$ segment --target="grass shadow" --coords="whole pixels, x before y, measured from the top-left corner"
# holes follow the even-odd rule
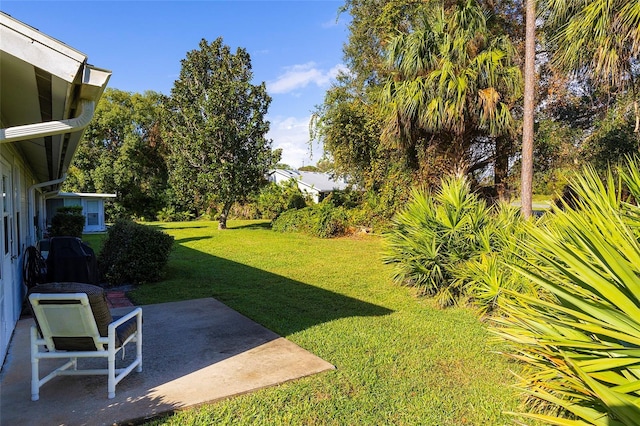
[[[271,228],[271,223],[269,222],[261,222],[257,223],[251,223],[247,224],[230,226],[227,230],[234,230],[251,229],[255,230],[257,229],[266,230],[270,230]]]
[[[393,313],[390,309],[256,268],[186,247],[180,244],[185,240],[178,240],[174,248],[173,258],[164,281],[156,284],[144,285],[133,291],[130,295],[135,302],[148,304],[208,297],[212,297],[282,336],[286,336],[326,322],[348,317],[361,316],[381,316]]]

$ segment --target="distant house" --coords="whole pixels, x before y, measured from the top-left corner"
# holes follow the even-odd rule
[[[106,230],[104,210],[104,204],[107,199],[115,198],[117,194],[88,193],[58,192],[56,195],[46,200],[46,211],[47,225],[51,225],[51,220],[56,213],[58,208],[65,206],[82,206],[82,213],[85,217],[85,224],[83,230],[84,233],[95,232],[101,232]]]
[[[279,184],[294,179],[302,193],[311,198],[315,203],[319,203],[331,193],[335,191],[345,190],[351,185],[343,179],[337,179],[328,173],[300,171],[296,170],[275,169],[270,172],[269,177],[269,181],[274,182]]]

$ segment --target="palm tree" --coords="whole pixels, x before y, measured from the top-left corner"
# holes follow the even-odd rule
[[[534,126],[535,94],[535,52],[536,0],[526,0],[526,27],[525,50],[525,69],[524,76],[525,80],[524,93],[524,101],[522,147],[521,172],[521,205],[522,213],[525,218],[531,217],[532,213],[532,197],[533,163]]]
[[[635,131],[640,133],[640,114],[638,86],[640,74],[638,67],[640,52],[640,2],[625,0],[542,0],[540,3],[547,26],[551,31],[551,41],[555,46],[553,60],[560,66],[567,70],[589,76],[607,88],[628,88],[632,93],[635,112]]]
[[[435,5],[425,12],[423,18],[410,32],[393,37],[388,46],[387,61],[389,72],[382,94],[382,102],[387,117],[383,130],[383,139],[393,148],[408,149],[421,142],[436,140],[453,164],[468,171],[474,151],[474,143],[480,140],[494,139],[501,135],[509,135],[514,129],[514,120],[511,114],[511,106],[521,95],[521,72],[514,62],[515,50],[507,37],[490,33],[487,23],[487,16],[474,0],[459,3],[450,10],[445,10],[442,5]]]

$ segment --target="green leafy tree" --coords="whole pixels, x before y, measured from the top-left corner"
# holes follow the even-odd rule
[[[515,60],[515,50],[507,36],[498,36],[490,31],[486,14],[474,0],[468,0],[448,10],[439,4],[430,8],[413,31],[395,37],[388,46],[388,65],[391,71],[382,93],[382,103],[387,107],[383,137],[390,146],[405,151],[424,149],[435,143],[441,153],[449,159],[451,166],[470,172],[482,168],[495,159],[495,142],[499,137],[511,135],[515,129],[511,110],[521,94],[522,76]],[[492,141],[493,147],[486,149],[486,141]]]
[[[595,126],[582,145],[583,156],[587,160],[602,173],[608,169],[610,165],[622,163],[626,157],[632,155],[638,151],[638,134],[634,132],[634,123],[636,119],[632,105],[634,101],[628,95],[618,97],[617,102],[608,109],[603,117],[595,123]]]
[[[349,175],[368,194],[363,214],[382,223],[407,201],[410,187],[414,185],[437,186],[441,177],[451,171],[450,165],[445,161],[446,151],[439,150],[439,144],[428,143],[432,138],[424,138],[404,149],[382,141],[382,133],[387,103],[380,96],[384,82],[397,76],[385,61],[390,41],[396,36],[407,36],[423,27],[424,15],[437,6],[449,13],[459,2],[448,0],[428,0],[424,1],[406,0],[347,0],[341,10],[351,16],[348,40],[343,50],[348,72],[338,78],[335,84],[326,94],[323,104],[316,109],[311,135],[323,142],[326,157],[332,162],[332,171],[340,175]],[[512,0],[481,0],[477,3],[492,17],[485,22],[491,39],[508,35],[518,42],[523,38],[523,31],[520,2]],[[477,176],[481,170],[495,159],[496,181],[505,180],[509,170],[510,160],[518,147],[513,137],[493,137],[488,144],[479,143],[477,153],[483,150],[484,160],[474,161],[478,166]],[[485,141],[478,137],[477,142]]]
[[[640,132],[640,107],[638,102],[640,98],[638,80],[640,73],[638,66],[640,51],[640,2],[624,0],[543,0],[541,5],[546,27],[550,34],[549,40],[552,48],[554,62],[564,69],[579,75],[589,75],[597,82],[613,91],[625,89],[632,93],[635,117],[634,132]]]
[[[264,138],[269,129],[269,122],[264,119],[271,100],[267,94],[265,84],[255,85],[251,83],[252,76],[250,57],[245,49],[238,48],[234,55],[220,37],[211,43],[201,39],[198,49],[190,51],[182,62],[180,76],[175,82],[166,104],[165,135],[170,151],[170,181],[178,202],[197,211],[213,211],[220,204],[218,220],[220,229],[225,229],[229,211],[236,201],[244,201],[265,182],[264,175],[279,160],[271,150],[271,141]]]
[[[360,183],[371,187],[370,177],[373,166],[384,154],[379,150],[380,130],[378,109],[376,105],[366,101],[366,97],[357,95],[353,88],[354,82],[347,76],[340,76],[336,85],[326,92],[323,105],[318,107],[312,123],[313,137],[323,141],[325,151],[329,153],[333,162],[334,171],[340,175],[347,174]]]
[[[140,217],[154,217],[156,212],[161,209],[165,201],[167,174],[164,145],[159,130],[160,107],[161,95],[155,92],[131,93],[113,89],[107,89],[98,105],[94,118],[83,135],[83,140],[76,154],[64,190],[88,192],[113,192],[118,195],[109,212],[111,216]]]

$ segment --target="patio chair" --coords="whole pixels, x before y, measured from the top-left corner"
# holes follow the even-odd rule
[[[31,397],[33,401],[39,400],[39,388],[55,377],[61,375],[108,375],[108,398],[115,398],[115,386],[135,368],[137,372],[142,372],[142,311],[140,307],[119,318],[113,319],[109,310],[103,289],[94,285],[78,283],[51,283],[32,287],[29,298],[36,324],[31,327],[31,362],[32,366]],[[122,350],[124,359],[124,346],[130,342],[136,342],[136,355],[134,360],[123,368],[116,369],[115,362],[116,354]],[[40,379],[39,366],[39,359],[69,359],[66,363]],[[78,369],[77,358],[107,358],[107,369]]]

